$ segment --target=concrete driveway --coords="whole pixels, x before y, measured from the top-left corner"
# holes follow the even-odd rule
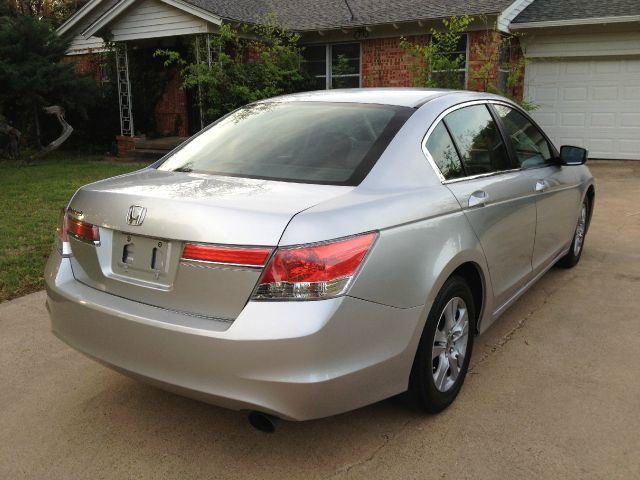
[[[273,436],[251,430],[242,412],[228,411],[160,391],[110,371],[67,347],[51,335],[42,292],[0,305],[0,478],[91,478],[239,478],[279,479],[362,478],[368,479],[487,478],[640,478],[640,202],[640,162],[592,163],[597,182],[597,205],[581,263],[572,270],[553,269],[485,334],[477,339],[470,375],[455,405],[438,416],[425,416],[407,408],[401,400],[391,399],[347,414],[307,423],[284,423]]]

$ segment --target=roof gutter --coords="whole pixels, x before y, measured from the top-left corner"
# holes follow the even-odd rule
[[[556,27],[576,26],[587,25],[607,24],[618,23],[629,23],[640,22],[640,15],[631,15],[629,16],[599,17],[576,19],[557,20],[534,22],[513,23],[509,26],[511,30],[519,30]]]

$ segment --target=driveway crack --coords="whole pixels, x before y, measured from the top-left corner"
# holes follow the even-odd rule
[[[502,336],[498,341],[493,344],[489,350],[484,352],[482,356],[469,367],[468,373],[473,375],[475,369],[479,366],[491,356],[502,349],[507,343],[511,341],[516,333],[523,328],[524,328],[528,320],[548,303],[549,298],[553,295],[554,291],[550,292],[545,291],[545,297],[541,303],[518,321],[515,326]]]
[[[344,475],[348,475],[354,468],[360,467],[374,460],[384,448],[388,446],[391,442],[400,436],[407,428],[411,422],[412,419],[407,419],[401,426],[394,435],[386,433],[382,435],[383,442],[373,449],[369,455],[362,459],[347,465],[340,467],[335,473],[329,477],[330,479],[337,478]]]

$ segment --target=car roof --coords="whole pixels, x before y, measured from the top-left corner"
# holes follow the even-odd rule
[[[455,93],[461,93],[461,91],[440,89],[412,88],[357,88],[353,89],[338,89],[304,92],[280,96],[266,100],[264,101],[277,101],[281,102],[296,101],[351,103],[359,103],[378,104],[400,106],[416,108],[434,98]]]

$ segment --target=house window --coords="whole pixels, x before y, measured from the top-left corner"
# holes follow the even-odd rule
[[[305,62],[307,70],[316,80],[316,88],[320,89],[341,88],[355,88],[360,87],[361,81],[361,55],[359,43],[345,43],[343,44],[335,44],[306,46],[304,52]]]
[[[456,75],[452,78],[448,78],[449,72],[435,70],[430,73],[438,82],[447,88],[460,89],[466,88],[467,80],[468,48],[468,35],[466,33],[461,34],[455,49],[450,52],[445,52],[445,55],[452,61],[453,61],[461,57],[462,61],[460,68],[456,70]]]
[[[111,77],[111,67],[108,63],[104,62],[101,62],[99,66],[99,76],[102,87],[103,86],[112,82],[113,81]]]

